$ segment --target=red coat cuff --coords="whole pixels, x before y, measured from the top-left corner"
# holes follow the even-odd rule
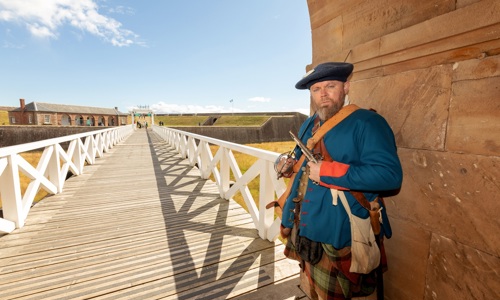
[[[329,162],[323,161],[321,166],[320,173],[320,177],[326,176],[329,177],[334,177],[336,178],[344,176],[347,172],[349,168],[349,165],[334,161],[333,162]],[[320,182],[320,185],[325,187],[332,188],[339,190],[348,190],[348,188],[338,186],[324,183],[325,182]]]
[[[333,162],[329,162],[323,161],[321,165],[320,174],[321,178],[322,176],[335,177],[340,177],[344,176],[347,172],[349,168],[349,165],[334,161]]]

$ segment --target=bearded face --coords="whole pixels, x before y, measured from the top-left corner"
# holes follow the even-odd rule
[[[345,101],[345,96],[348,92],[349,84],[348,82],[345,83],[340,81],[332,80],[330,81],[324,81],[316,83],[311,86],[310,90],[312,101],[312,107],[315,111],[320,119],[320,120],[325,121],[329,119],[335,115],[344,105]]]
[[[313,107],[321,121],[325,121],[329,119],[335,115],[344,105],[344,101],[342,99],[341,103],[340,101],[333,102],[331,106],[326,107],[326,106],[323,107],[315,105],[313,101]]]

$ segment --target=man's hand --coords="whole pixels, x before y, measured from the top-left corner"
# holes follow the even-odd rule
[[[309,168],[309,178],[313,181],[319,183],[320,181],[320,170],[322,163],[322,161],[318,161],[318,163],[315,163],[310,161],[306,164]]]
[[[282,177],[289,178],[293,175],[293,168],[296,161],[292,156],[287,153],[283,153],[285,154],[280,155],[276,161],[275,164],[275,171],[277,172],[278,178],[278,179]]]

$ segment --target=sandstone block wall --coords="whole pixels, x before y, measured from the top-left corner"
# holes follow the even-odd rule
[[[500,299],[500,153],[500,0],[414,0],[404,1],[394,0],[352,1],[330,0],[308,0],[312,34],[313,61],[306,71],[322,61],[348,61],[355,65],[349,97],[352,102],[367,108],[374,108],[387,119],[395,134],[404,171],[403,187],[398,195],[387,198],[388,210],[394,232],[393,238],[386,242],[390,269],[385,278],[386,299]]]

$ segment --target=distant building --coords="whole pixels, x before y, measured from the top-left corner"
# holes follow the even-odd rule
[[[15,109],[16,109],[16,107],[6,106],[0,106],[0,111],[5,111],[9,112],[7,111],[11,111]]]
[[[20,107],[12,110],[8,112],[10,125],[52,125],[75,126],[113,126],[126,125],[128,114],[120,112],[117,107],[113,108],[104,108],[70,105],[56,104],[37,102],[33,102],[26,104],[24,99],[20,99]]]

